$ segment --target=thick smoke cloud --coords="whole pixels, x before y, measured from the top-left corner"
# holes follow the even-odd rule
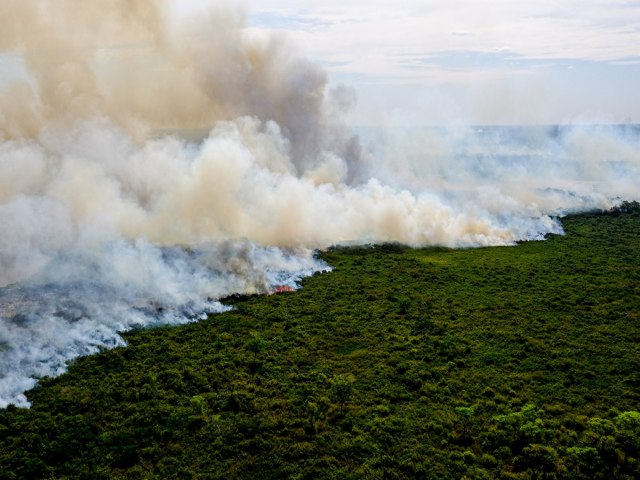
[[[218,300],[234,293],[263,293],[328,267],[314,258],[311,251],[335,244],[386,242],[463,247],[507,244],[561,230],[554,216],[570,211],[610,207],[617,197],[636,198],[640,164],[638,132],[630,128],[436,129],[353,133],[342,120],[355,100],[354,92],[343,86],[330,88],[324,71],[299,56],[285,38],[257,36],[244,27],[243,13],[231,7],[216,7],[189,17],[161,2],[114,0],[98,4],[73,0],[30,2],[7,0],[0,5],[0,18],[9,19],[0,31],[0,49],[22,60],[27,75],[0,85],[0,404],[29,405],[24,393],[40,376],[60,374],[70,359],[124,343],[117,333],[138,326],[192,321],[204,313],[224,310]]]

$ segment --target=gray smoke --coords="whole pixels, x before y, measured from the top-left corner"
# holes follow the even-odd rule
[[[228,310],[217,299],[236,293],[268,293],[277,285],[295,286],[298,280],[326,267],[322,263],[303,253],[287,254],[276,248],[259,247],[247,241],[202,245],[188,250],[182,247],[157,247],[142,239],[130,242],[117,237],[107,241],[101,241],[99,247],[78,242],[74,247],[54,257],[34,276],[23,282],[0,289],[0,317],[2,324],[0,335],[0,405],[4,407],[10,402],[24,407],[29,404],[23,392],[35,385],[35,377],[58,375],[65,371],[67,362],[73,358],[125,344],[118,333],[134,328],[160,324],[180,324],[196,320],[207,314]]]
[[[70,0],[31,2],[8,0],[0,4],[0,50],[21,60],[26,75],[0,85],[0,405],[29,406],[24,393],[43,375],[60,375],[70,359],[124,343],[118,333],[139,326],[191,322],[206,313],[225,310],[218,300],[234,293],[266,293],[283,284],[294,286],[301,277],[329,268],[313,257],[313,250],[336,244],[381,242],[457,246],[504,245],[561,231],[555,216],[571,211],[610,207],[618,197],[636,198],[640,166],[638,131],[608,127],[549,129],[433,129],[354,133],[345,126],[344,115],[354,104],[354,92],[344,86],[329,88],[326,73],[298,55],[285,38],[257,36],[244,28],[244,13],[231,7],[215,7],[194,17],[178,16],[163,2],[112,0],[98,4]]]

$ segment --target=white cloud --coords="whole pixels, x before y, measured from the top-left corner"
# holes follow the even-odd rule
[[[633,96],[638,78],[638,46],[640,42],[640,2],[620,0],[606,1],[551,0],[527,1],[490,0],[429,1],[403,0],[392,3],[380,0],[327,0],[323,1],[262,0],[249,3],[249,23],[254,30],[285,30],[306,56],[325,65],[334,80],[346,81],[362,92],[361,101],[367,103],[360,117],[373,115],[374,103],[382,113],[404,100],[411,105],[430,105],[434,98],[447,105],[464,102],[451,110],[457,112],[474,112],[469,121],[557,122],[583,115],[581,108],[605,119],[633,118],[635,105],[627,99]],[[478,118],[478,105],[488,105],[488,99],[497,99],[506,108],[499,117],[493,117],[488,110]],[[609,103],[602,103],[603,92],[615,88],[620,90],[617,95],[605,95]],[[441,118],[426,107],[417,116]],[[590,64],[590,68],[576,69],[574,63]],[[379,86],[377,93],[367,94],[372,84]],[[520,110],[523,101],[527,106],[529,114]],[[397,85],[407,85],[404,93]]]
[[[267,0],[250,4],[251,20],[256,28],[275,28],[287,30],[307,54],[322,61],[348,63],[335,70],[372,75],[416,76],[415,68],[410,71],[397,59],[403,56],[427,56],[437,52],[466,51],[496,52],[506,50],[526,58],[545,59],[574,59],[600,61],[612,61],[637,56],[637,46],[640,42],[640,4],[635,2],[571,1],[551,1],[521,2],[494,0],[481,2],[469,0],[449,2],[400,1],[393,4],[376,0],[364,2],[354,0],[350,1],[296,2]]]

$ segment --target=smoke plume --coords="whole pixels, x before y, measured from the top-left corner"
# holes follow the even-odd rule
[[[343,121],[356,97],[347,86],[330,87],[324,70],[300,57],[284,37],[259,35],[244,27],[244,12],[229,6],[209,8],[189,17],[166,3],[135,0],[30,2],[7,0],[0,4],[0,55],[19,65],[21,73],[0,84],[0,403],[29,406],[25,393],[41,376],[61,374],[70,359],[124,343],[117,332],[158,323],[184,323],[226,308],[218,300],[230,294],[267,292],[328,267],[313,257],[313,250],[336,244],[383,242],[462,247],[509,244],[561,231],[555,216],[571,211],[610,207],[617,197],[636,198],[640,164],[638,132],[632,128],[426,129],[352,132]]]

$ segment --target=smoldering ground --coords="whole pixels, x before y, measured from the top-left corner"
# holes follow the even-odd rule
[[[315,259],[311,251],[334,244],[384,242],[462,247],[508,244],[561,231],[555,216],[571,211],[610,207],[618,197],[636,198],[640,164],[638,131],[632,128],[426,129],[354,134],[343,119],[355,100],[355,93],[345,86],[329,87],[325,71],[299,56],[285,37],[259,35],[244,27],[244,13],[232,6],[215,6],[191,16],[176,14],[169,3],[115,0],[98,4],[74,1],[26,2],[9,0],[0,6],[6,28],[0,29],[0,47],[24,72],[3,83],[0,95],[0,347],[0,404],[29,405],[24,393],[39,376],[60,374],[69,359],[123,343],[117,332],[137,326],[191,321],[203,313],[225,309],[217,300],[232,293],[266,291],[328,267]],[[181,133],[196,129],[209,132],[195,142]]]

